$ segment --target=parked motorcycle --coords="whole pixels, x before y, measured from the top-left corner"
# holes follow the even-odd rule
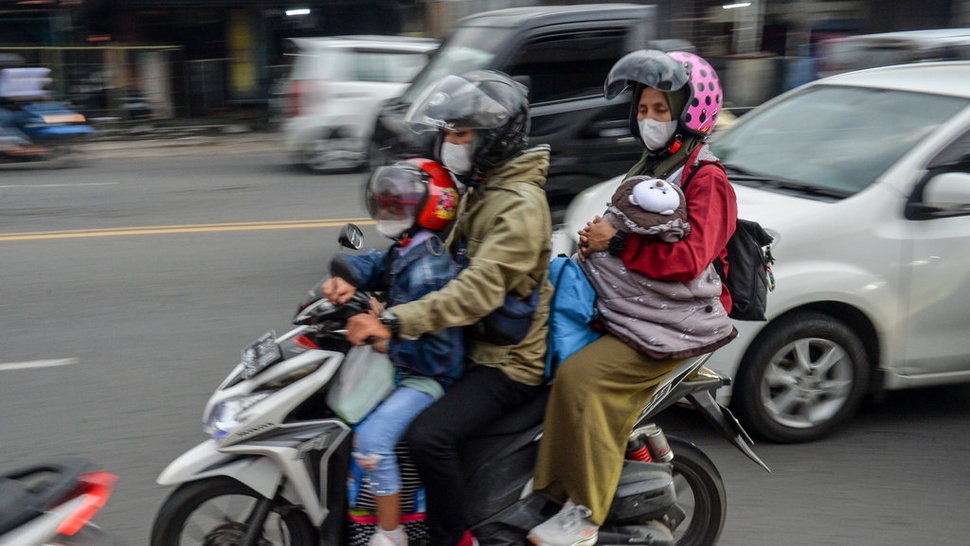
[[[367,486],[354,469],[351,454],[352,428],[326,406],[326,396],[351,348],[343,335],[348,317],[369,310],[369,295],[359,292],[345,305],[331,305],[317,288],[292,320],[297,327],[279,337],[271,330],[243,351],[241,360],[209,399],[204,412],[204,429],[213,437],[176,458],[157,478],[159,484],[177,486],[158,511],[151,534],[151,546],[219,545],[254,546],[280,545],[299,546],[366,544],[367,532],[359,524]],[[609,515],[599,532],[599,545],[709,546],[716,543],[725,522],[726,499],[723,481],[711,459],[689,441],[666,435],[651,419],[684,397],[701,411],[731,443],[767,470],[749,446],[751,441],[734,418],[711,395],[727,381],[703,366],[708,355],[686,361],[663,381],[650,403],[644,408],[630,437],[630,449]],[[549,390],[479,434],[464,446],[462,458],[466,473],[465,490],[473,521],[472,530],[482,545],[523,544],[528,531],[543,519],[541,512],[546,502],[531,490],[533,469]],[[402,497],[406,526],[413,545],[423,544],[420,485],[405,479]],[[341,246],[358,249],[363,245],[361,231],[349,224],[340,235]],[[352,270],[339,253],[331,263],[331,273],[353,282]],[[397,449],[403,473],[410,463],[405,449]],[[354,505],[348,502],[348,489],[354,492]]]
[[[115,475],[97,470],[91,462],[84,459],[65,459],[26,466],[0,475],[0,546],[120,546],[121,542],[90,522],[91,518],[103,507],[110,495],[117,479]]]

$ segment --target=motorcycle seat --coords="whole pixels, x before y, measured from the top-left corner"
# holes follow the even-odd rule
[[[515,434],[522,432],[534,427],[543,421],[551,387],[545,384],[534,398],[522,406],[500,418],[472,437],[477,438]]]

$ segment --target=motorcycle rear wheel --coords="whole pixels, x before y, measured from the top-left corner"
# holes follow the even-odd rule
[[[176,489],[163,504],[156,517],[151,536],[151,546],[237,546],[248,529],[246,521],[260,495],[248,487],[228,477],[215,477],[184,484]],[[258,546],[317,546],[319,542],[317,532],[305,514],[298,509],[283,505],[275,505],[266,521],[262,531]]]
[[[672,462],[674,483],[678,502],[688,515],[673,533],[677,546],[710,546],[716,544],[722,531],[726,518],[727,499],[723,480],[715,465],[706,454],[690,442],[676,437],[668,436],[668,442],[674,454]]]

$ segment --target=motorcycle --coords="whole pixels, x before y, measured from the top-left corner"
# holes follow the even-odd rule
[[[120,546],[121,542],[103,531],[90,521],[109,498],[117,479],[115,475],[97,470],[91,462],[84,459],[74,458],[35,464],[0,474],[0,546]]]
[[[352,427],[326,405],[326,394],[352,350],[344,336],[347,318],[369,309],[370,296],[359,291],[347,304],[333,306],[317,288],[292,320],[297,327],[278,337],[272,330],[242,351],[242,358],[209,399],[203,415],[204,428],[212,438],[188,450],[168,465],[156,479],[160,485],[177,486],[159,509],[151,533],[151,546],[236,546],[365,544],[372,530],[361,529],[359,511],[366,507],[367,483],[362,483],[351,456]],[[664,380],[631,431],[629,452],[607,521],[600,529],[598,545],[708,546],[716,543],[727,515],[724,483],[712,460],[689,441],[666,435],[652,418],[684,398],[701,411],[729,441],[765,470],[769,469],[750,448],[751,441],[729,411],[714,400],[713,392],[728,381],[704,366],[709,354],[686,361]],[[532,476],[549,389],[465,443],[461,454],[474,534],[482,545],[524,544],[527,532],[541,521],[546,500],[531,491]],[[402,497],[403,518],[412,544],[423,544],[421,484],[409,483],[407,449],[397,449],[404,478]],[[338,238],[342,247],[360,249],[363,236],[357,226],[347,225]],[[344,254],[337,254],[331,264],[331,274],[353,282],[354,276]]]
[[[96,130],[87,125],[85,116],[50,98],[49,92],[43,88],[49,80],[50,69],[40,67],[6,68],[0,71],[0,162],[66,161],[75,155],[73,145]]]

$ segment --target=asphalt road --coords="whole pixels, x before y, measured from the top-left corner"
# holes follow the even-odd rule
[[[157,153],[132,151],[100,156],[80,169],[1,168],[0,178],[0,470],[58,455],[86,455],[121,477],[115,493],[96,520],[132,545],[146,544],[154,514],[169,490],[154,484],[155,477],[174,457],[203,439],[200,415],[208,395],[239,358],[239,350],[269,328],[283,329],[307,289],[323,276],[341,224],[366,217],[360,198],[361,174],[319,177],[286,167],[283,156],[270,145],[240,152],[239,146]],[[756,449],[774,473],[765,473],[722,440],[691,412],[676,410],[662,420],[669,433],[690,438],[711,455],[725,479],[729,498],[728,519],[721,545],[965,545],[970,528],[965,506],[970,488],[970,438],[970,386],[892,393],[883,404],[869,404],[845,431],[824,441],[801,445],[757,444]],[[366,244],[384,245],[370,226],[365,224]]]

